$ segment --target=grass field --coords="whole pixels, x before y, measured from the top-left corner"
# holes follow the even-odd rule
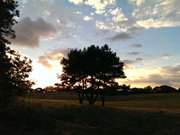
[[[80,106],[77,100],[75,95],[71,96],[74,98],[67,97],[67,100],[65,95],[53,95],[49,96],[37,97],[20,98],[21,102],[23,100],[24,105],[20,107],[18,106],[12,109],[0,111],[0,133],[3,135],[71,135],[141,135],[180,135],[180,94],[176,93],[174,94],[156,94],[136,95],[122,96],[112,97],[108,97],[104,108],[100,106],[100,101],[94,106],[90,106],[87,104]]]
[[[180,113],[180,93],[168,93],[166,94],[146,94],[132,95],[124,96],[126,95],[118,96],[106,97],[105,107],[110,108],[124,110],[140,111],[157,112],[165,112]],[[29,103],[46,107],[52,107],[57,108],[65,106],[80,106],[77,99],[76,95],[63,94],[63,97],[61,94],[59,95],[42,96],[38,97],[30,97],[25,99],[26,102]],[[101,102],[99,100],[96,104],[96,106],[101,106]]]

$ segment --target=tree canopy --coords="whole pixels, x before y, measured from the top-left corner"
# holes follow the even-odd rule
[[[17,1],[13,0],[0,0],[0,41],[1,45],[3,43],[9,43],[9,40],[8,42],[7,37],[12,36],[10,37],[15,37],[15,32],[12,27],[17,23],[16,18],[19,17],[19,11],[17,9],[18,5]]]
[[[61,62],[63,66],[63,73],[60,78],[61,78],[62,84],[67,87],[74,88],[76,88],[84,90],[90,90],[91,93],[95,91],[95,92],[104,90],[114,86],[116,77],[117,78],[125,78],[125,73],[124,75],[123,68],[124,64],[120,60],[116,53],[111,50],[108,46],[109,45],[105,45],[101,47],[93,45],[90,45],[92,46],[82,49],[72,49],[68,54],[67,58],[63,58]]]

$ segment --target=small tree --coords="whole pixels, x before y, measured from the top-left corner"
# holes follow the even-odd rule
[[[85,96],[86,96],[89,102],[89,104],[94,104],[96,100],[98,95],[101,95],[102,103],[104,106],[104,90],[106,90],[114,86],[115,80],[117,78],[125,78],[125,76],[123,70],[123,65],[124,65],[116,55],[116,53],[112,52],[108,45],[105,45],[101,47],[96,46],[92,45],[91,47],[85,48],[81,50],[74,49],[70,50],[70,51],[67,57],[62,59],[61,63],[63,66],[63,73],[61,77],[61,81],[64,82],[72,88],[78,88],[79,90],[79,97],[80,103],[83,103],[84,97]]]
[[[31,60],[26,57],[23,57],[13,50],[8,47],[6,47],[5,50],[5,55],[0,55],[3,57],[0,57],[0,75],[1,73],[0,80],[0,103],[3,105],[10,103],[15,99],[16,95],[22,94],[29,90],[34,83],[29,80],[28,81],[29,73],[32,71]]]

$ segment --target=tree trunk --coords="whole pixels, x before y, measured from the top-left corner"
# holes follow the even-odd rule
[[[79,97],[79,103],[82,104],[83,104],[84,98],[84,91],[79,91],[78,95]]]
[[[101,93],[102,106],[104,107],[105,105],[105,98],[103,93]]]
[[[90,93],[89,104],[92,105],[95,103],[94,100],[94,93],[92,92]]]

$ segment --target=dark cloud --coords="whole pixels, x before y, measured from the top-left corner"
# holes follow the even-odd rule
[[[143,58],[137,57],[139,58],[137,58],[134,60],[124,60],[122,61],[126,64],[132,64],[143,61]]]
[[[49,59],[45,56],[40,56],[38,59],[38,63],[39,63],[48,68],[51,68],[53,66],[49,63]]]
[[[39,63],[48,68],[50,68],[54,65],[51,65],[50,61],[59,61],[60,63],[60,60],[64,57],[66,57],[69,51],[69,49],[58,49],[53,51],[43,54],[45,55],[39,56],[38,60],[38,64]]]
[[[31,47],[37,47],[39,44],[40,38],[47,38],[54,35],[56,32],[56,30],[53,25],[52,25],[41,18],[40,18],[36,20],[31,20],[31,18],[28,17],[24,18],[15,26],[16,36],[16,37],[12,42],[17,45],[22,46],[33,48]]]
[[[128,33],[119,33],[109,38],[111,41],[115,41],[126,40],[131,39],[133,37]]]
[[[124,60],[122,61],[126,64],[132,64],[136,61],[132,60]]]
[[[129,55],[133,55],[133,56],[141,54],[139,53],[141,52],[131,51],[133,52],[128,52]]]
[[[163,53],[161,56],[161,58],[166,59],[168,59],[172,57],[172,55],[168,53]]]
[[[141,44],[130,44],[129,47],[136,48],[140,48],[144,46]]]
[[[136,57],[136,62],[141,61],[143,61],[143,58],[138,57],[137,59]]]

